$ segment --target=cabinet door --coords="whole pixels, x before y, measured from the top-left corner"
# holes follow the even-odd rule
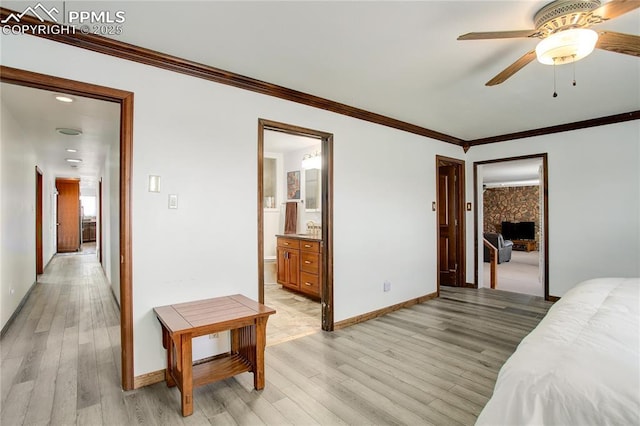
[[[300,279],[300,252],[296,250],[294,251],[287,251],[288,263],[288,280],[290,287],[294,288],[299,289]]]
[[[298,250],[290,250],[282,247],[278,247],[277,252],[277,281],[278,283],[291,288],[298,289],[299,287],[299,266],[300,258]]]
[[[287,272],[288,268],[287,261],[287,249],[279,247],[277,249],[277,281],[279,284],[286,285],[287,281]]]

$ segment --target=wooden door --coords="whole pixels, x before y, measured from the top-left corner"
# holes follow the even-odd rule
[[[457,269],[456,244],[456,211],[455,192],[456,178],[454,166],[439,166],[439,198],[438,202],[439,206],[438,213],[439,227],[440,281],[441,285],[457,285],[456,274]]]
[[[43,261],[43,176],[41,171],[36,166],[36,240],[36,275],[39,275],[43,273],[44,266]]]
[[[438,222],[438,252],[439,284],[450,286],[465,286],[464,265],[464,213],[463,209],[464,201],[464,174],[463,163],[459,160],[445,159],[439,158],[437,164],[438,186],[437,190],[438,198],[437,202]]]
[[[98,247],[99,262],[104,268],[103,257],[103,238],[102,234],[103,224],[103,207],[102,209],[103,201],[103,190],[102,179],[100,179],[98,183],[98,216],[97,225],[96,236]]]
[[[80,191],[79,180],[75,179],[56,179],[56,188],[58,193],[57,202],[57,252],[61,253],[78,251],[80,248]]]

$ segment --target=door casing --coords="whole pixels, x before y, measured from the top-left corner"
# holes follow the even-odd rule
[[[271,130],[296,135],[316,138],[321,141],[321,153],[323,166],[321,170],[321,192],[322,242],[323,246],[322,255],[322,274],[321,293],[322,329],[326,331],[333,331],[334,327],[333,288],[333,135],[329,133],[265,119],[258,119],[258,151],[257,156],[258,170],[257,174],[258,180],[258,198],[257,202],[258,212],[258,292],[260,304],[264,302],[264,190],[262,181],[264,166],[264,130]]]
[[[558,300],[549,294],[549,216],[548,183],[548,156],[546,152],[540,154],[536,154],[474,162],[474,193],[475,205],[478,206],[479,197],[483,195],[478,190],[478,183],[477,168],[479,165],[519,160],[537,158],[541,158],[543,171],[543,210],[544,219],[542,233],[543,231],[544,263],[543,271],[544,283],[544,296],[545,300]],[[479,263],[478,260],[479,254],[482,244],[478,239],[478,230],[480,225],[478,215],[478,209],[475,210],[474,217],[474,253],[474,278],[477,288]]]
[[[36,277],[44,272],[43,249],[43,173],[36,165],[36,240]]]
[[[133,111],[134,93],[126,91],[33,72],[0,65],[0,81],[6,83],[52,91],[118,103],[120,107],[120,195],[119,212],[120,234],[120,307],[122,387],[125,391],[134,389],[133,322],[132,291],[132,231],[131,210],[133,146]]]

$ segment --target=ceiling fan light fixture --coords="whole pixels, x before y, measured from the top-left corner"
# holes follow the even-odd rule
[[[546,65],[563,64],[571,63],[579,60],[589,55],[594,49],[598,39],[598,33],[594,30],[582,28],[576,28],[557,32],[540,41],[536,48],[536,56],[539,62]]]

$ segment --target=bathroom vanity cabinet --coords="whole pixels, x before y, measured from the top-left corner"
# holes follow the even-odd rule
[[[277,235],[277,282],[287,288],[301,292],[314,297],[320,297],[320,290],[322,274],[322,247],[321,240],[305,236],[291,235]]]

